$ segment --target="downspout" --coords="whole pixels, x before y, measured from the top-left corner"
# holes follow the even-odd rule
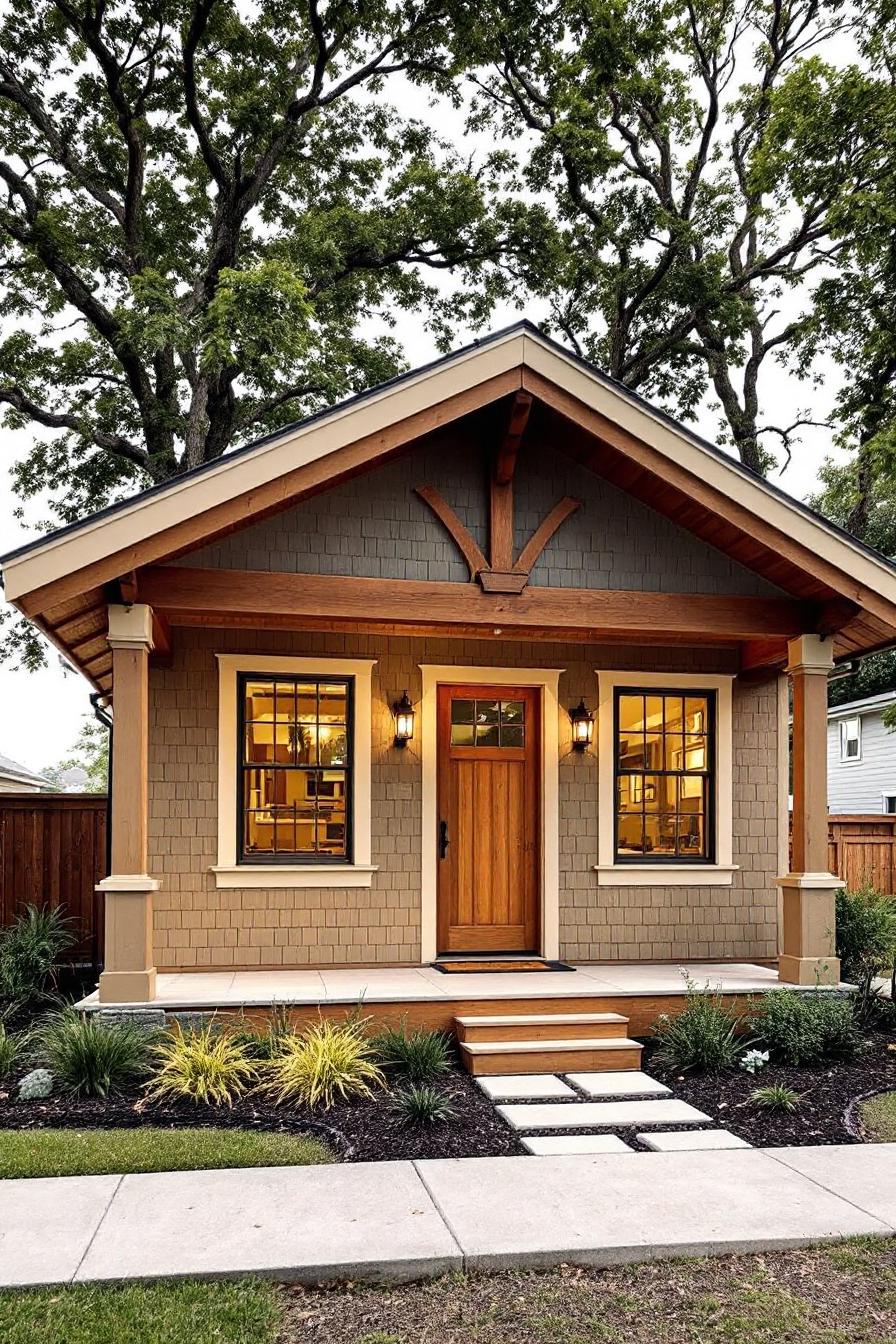
[[[113,734],[114,730],[112,717],[107,710],[100,702],[107,698],[103,692],[92,692],[89,697],[95,719],[107,730],[109,737],[107,763],[106,826],[104,876],[109,876],[111,872],[111,850],[112,834],[111,829],[112,807]],[[101,968],[98,954],[100,937],[99,922],[95,918],[94,923],[93,956],[93,970],[97,975]]]

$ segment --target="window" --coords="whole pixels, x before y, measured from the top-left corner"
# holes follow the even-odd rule
[[[888,815],[892,815],[896,814],[896,793],[883,793],[883,812]]]
[[[710,863],[714,858],[714,692],[633,689],[617,690],[615,698],[615,862]]]
[[[860,759],[861,753],[861,721],[859,717],[840,720],[840,761],[851,761]]]
[[[351,682],[347,679],[295,677],[262,677],[249,674],[240,677],[240,856],[243,861],[350,861],[349,820],[351,813]]]
[[[453,699],[451,703],[451,746],[458,746],[524,748],[526,727],[525,718],[526,701],[522,700],[497,700],[493,698],[473,699]]]

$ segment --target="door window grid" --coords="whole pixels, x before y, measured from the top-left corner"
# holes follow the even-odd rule
[[[616,861],[710,862],[712,849],[713,737],[714,694],[632,690],[617,692],[615,721],[616,831]]]
[[[295,677],[264,677],[247,674],[240,681],[240,751],[239,844],[242,861],[348,861],[350,848],[351,782],[351,679]]]
[[[525,748],[526,723],[525,718],[526,703],[522,700],[514,700],[457,698],[451,701],[451,746]]]

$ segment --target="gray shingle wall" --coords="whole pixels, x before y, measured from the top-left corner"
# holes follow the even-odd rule
[[[412,488],[428,483],[441,491],[487,555],[487,497],[481,446],[447,436],[176,561],[178,565],[440,581],[467,582],[469,571],[452,540]],[[535,451],[525,444],[518,465],[515,485],[517,554],[555,503],[566,494],[581,500],[584,506],[559,529],[536,564],[531,580],[534,585],[742,595],[774,595],[780,590],[554,449]]]
[[[597,759],[572,753],[567,708],[583,694],[593,705],[597,689],[595,668],[714,672],[732,670],[729,654],[711,650],[636,648],[327,634],[177,629],[171,666],[150,669],[150,872],[162,881],[155,900],[156,960],[162,968],[415,963],[420,958],[421,764],[415,744],[396,752],[389,706],[405,687],[416,701],[421,689],[420,663],[564,668],[560,681],[560,907],[561,955],[582,960],[765,959],[776,954],[777,783],[776,772],[777,685],[734,685],[734,863],[741,865],[730,888],[597,888],[593,867],[597,854]],[[370,890],[282,889],[216,890],[210,869],[216,857],[217,805],[217,651],[377,658],[373,684],[372,803],[373,862],[379,867]]]

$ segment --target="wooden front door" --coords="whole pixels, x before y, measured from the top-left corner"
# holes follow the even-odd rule
[[[539,689],[508,686],[459,685],[438,687],[438,952],[539,952],[540,852],[541,701]]]

